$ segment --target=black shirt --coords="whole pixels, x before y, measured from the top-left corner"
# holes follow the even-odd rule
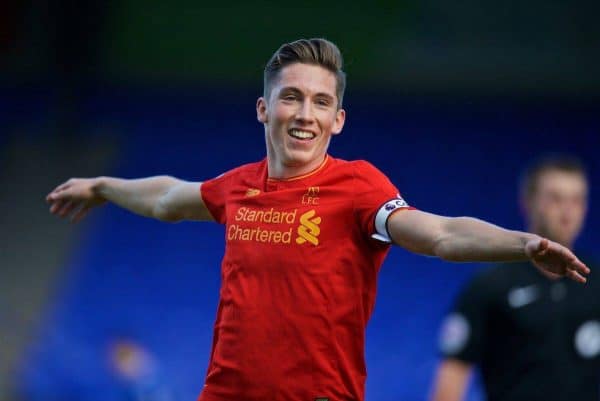
[[[585,286],[566,279],[550,280],[529,263],[518,263],[498,265],[487,269],[475,276],[458,297],[454,309],[446,319],[442,331],[440,346],[443,356],[479,365],[487,395],[488,401],[600,401],[599,383],[600,363],[600,272],[588,264],[592,271]]]

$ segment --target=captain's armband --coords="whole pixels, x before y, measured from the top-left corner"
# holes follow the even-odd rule
[[[412,209],[404,199],[399,194],[396,198],[389,200],[380,207],[375,215],[375,221],[374,223],[375,233],[370,236],[377,240],[387,243],[391,243],[392,240],[387,229],[387,221],[392,214],[399,210],[406,209]]]

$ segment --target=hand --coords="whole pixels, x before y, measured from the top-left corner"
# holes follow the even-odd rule
[[[535,266],[542,271],[559,276],[566,276],[577,282],[586,283],[586,278],[582,275],[586,275],[590,273],[590,269],[584,264],[567,248],[557,243],[544,238],[537,238],[527,241],[525,248],[525,252]]]
[[[77,222],[86,216],[90,209],[105,203],[106,199],[99,195],[96,190],[98,182],[98,178],[72,178],[57,187],[47,195],[46,200],[50,205],[50,212],[63,218],[68,217],[71,222]]]

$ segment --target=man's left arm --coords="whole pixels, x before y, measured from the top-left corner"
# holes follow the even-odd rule
[[[458,262],[481,261],[516,261],[529,260],[539,269],[562,276],[566,276],[576,281],[585,283],[584,274],[588,274],[590,270],[567,248],[557,243],[533,234],[505,229],[475,218],[465,217],[445,217],[417,210],[403,210],[392,214],[387,221],[387,230],[394,243],[416,253],[439,257],[444,260]]]

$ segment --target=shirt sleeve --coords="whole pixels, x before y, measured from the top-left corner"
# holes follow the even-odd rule
[[[446,317],[442,324],[439,341],[439,348],[443,357],[456,359],[473,364],[480,362],[483,354],[486,322],[489,305],[489,296],[490,290],[484,281],[484,275],[480,274],[465,286],[459,294],[451,311]]]
[[[386,243],[392,243],[386,227],[387,219],[394,213],[401,210],[414,209],[403,199],[398,190],[381,171],[366,161],[358,161],[355,166],[354,173],[354,209],[362,232],[367,236]]]
[[[231,187],[231,179],[232,173],[228,172],[217,177],[203,182],[200,187],[200,193],[202,199],[215,221],[221,224],[226,224],[226,200]]]

